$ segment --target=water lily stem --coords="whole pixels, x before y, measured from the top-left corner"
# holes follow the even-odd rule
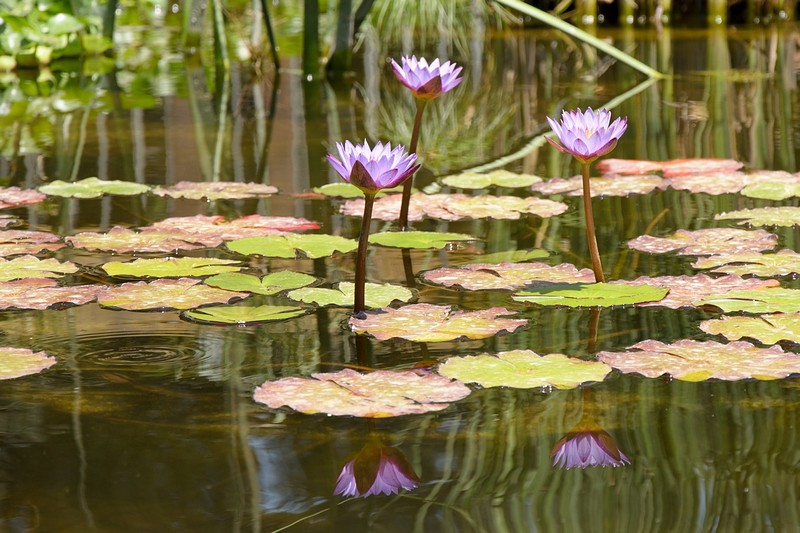
[[[595,276],[596,282],[605,282],[605,280],[597,243],[593,216],[592,201],[590,190],[590,163],[582,163],[582,179],[583,191],[584,211],[586,222],[586,231],[593,272]]]
[[[354,312],[357,317],[362,317],[365,313],[365,294],[366,272],[366,262],[368,243],[373,207],[375,198],[375,194],[365,194],[365,202],[357,252],[355,278],[354,308]]]
[[[404,183],[402,194],[401,207],[399,221],[400,230],[406,230],[408,226],[408,217],[411,194],[414,176],[412,174]],[[422,117],[427,100],[417,98],[417,109],[410,142],[408,150],[410,154],[416,154],[416,152],[419,136]]]

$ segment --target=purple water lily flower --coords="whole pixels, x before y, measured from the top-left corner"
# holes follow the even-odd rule
[[[611,113],[603,108],[595,112],[590,106],[584,113],[580,109],[562,112],[562,119],[559,123],[547,116],[547,121],[557,136],[561,144],[546,136],[547,141],[560,151],[573,156],[583,163],[589,163],[612,150],[627,127],[627,117],[619,117],[611,124]]]
[[[367,443],[355,458],[346,463],[338,477],[334,494],[349,497],[366,497],[372,495],[387,494],[396,494],[401,490],[414,490],[418,485],[420,480],[403,454],[395,448],[383,445],[378,439]]]
[[[567,469],[576,468],[585,468],[591,466],[613,467],[624,466],[632,461],[620,450],[616,442],[610,434],[599,428],[570,432],[555,445],[551,453],[554,467]]]
[[[414,56],[410,58],[405,56],[401,58],[402,66],[393,59],[391,61],[394,72],[399,81],[412,90],[417,98],[425,100],[431,100],[457,86],[464,79],[458,76],[463,68],[449,61],[441,63],[438,58],[429,63],[422,57],[418,59]]]
[[[421,166],[414,164],[417,158],[416,154],[408,154],[403,146],[397,146],[393,150],[389,143],[383,144],[379,141],[372,149],[366,140],[360,145],[355,145],[348,141],[336,144],[341,161],[329,153],[326,158],[336,171],[344,180],[349,182],[368,194],[375,194],[381,189],[392,188],[398,185],[414,173]]]

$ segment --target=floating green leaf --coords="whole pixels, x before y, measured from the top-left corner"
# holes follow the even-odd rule
[[[74,182],[67,182],[60,180],[56,180],[40,187],[39,191],[51,196],[72,197],[86,199],[99,197],[105,194],[116,195],[134,195],[141,194],[150,190],[150,186],[133,182],[114,180],[105,181],[94,177],[90,177]]]
[[[752,275],[764,277],[777,276],[783,276],[800,273],[800,254],[788,249],[783,249],[774,254],[744,253],[717,255],[700,258],[691,265],[695,268],[704,269],[712,268],[711,272],[744,275]]]
[[[232,251],[247,255],[258,255],[269,257],[294,258],[300,252],[313,259],[332,255],[337,252],[344,253],[351,252],[357,248],[357,241],[337,236],[317,234],[303,235],[290,234],[258,237],[249,237],[235,240],[227,243],[227,247]]]
[[[777,243],[778,237],[763,230],[751,231],[733,228],[711,228],[692,231],[678,230],[672,236],[663,238],[644,235],[628,241],[628,246],[633,249],[650,253],[660,253],[675,252],[679,255],[711,255],[728,253],[751,252],[757,252],[773,248]]]
[[[48,19],[46,24],[47,32],[52,35],[60,35],[79,32],[85,27],[79,20],[72,16],[64,13],[58,13]]]
[[[299,316],[307,312],[300,307],[263,305],[261,306],[215,306],[196,310],[184,311],[181,316],[191,320],[203,323],[220,324],[233,324],[241,326],[264,322],[285,320]]]
[[[101,306],[129,310],[161,310],[172,309],[185,310],[211,304],[225,304],[235,300],[247,297],[248,293],[233,292],[202,285],[199,279],[183,278],[177,280],[171,279],[161,279],[148,283],[143,281],[126,283],[118,286],[110,287],[97,298]]]
[[[573,307],[588,307],[595,306],[606,307],[660,301],[670,290],[666,288],[643,285],[632,286],[621,284],[599,283],[546,283],[539,286],[514,293],[513,300],[542,305],[555,305]]]
[[[744,219],[738,224],[747,224],[755,226],[793,226],[800,225],[800,207],[782,206],[784,207],[768,207],[739,210],[715,215],[715,220],[727,220]]]
[[[289,271],[282,271],[269,274],[261,278],[251,275],[234,272],[219,274],[208,278],[204,281],[207,285],[227,290],[241,291],[265,295],[273,295],[286,290],[299,288],[315,283],[316,277],[305,274]]]
[[[504,330],[511,332],[527,324],[527,320],[521,319],[500,318],[501,316],[515,314],[502,306],[476,311],[452,311],[450,307],[428,304],[414,304],[395,309],[388,308],[376,313],[369,313],[362,319],[351,317],[350,323],[356,333],[368,333],[380,340],[399,338],[420,342],[438,342],[454,340],[461,338],[479,339],[492,336]]]
[[[472,356],[447,358],[438,368],[438,374],[467,383],[474,382],[486,387],[504,386],[518,388],[554,387],[560,389],[569,389],[577,387],[583,383],[602,381],[612,368],[601,362],[580,360],[559,354],[540,355],[530,350],[514,350],[493,355],[487,354]]]
[[[312,374],[312,378],[287,377],[276,381],[266,382],[255,389],[254,400],[275,409],[285,405],[297,411],[308,414],[325,413],[330,415],[381,418],[438,411],[469,395],[471,390],[463,384],[432,373],[419,374],[409,370],[399,371],[380,370],[365,374],[361,374],[350,369],[337,372]]]
[[[146,259],[138,259],[131,262],[109,262],[103,265],[102,269],[111,276],[146,277],[164,278],[171,277],[206,276],[227,272],[234,272],[241,269],[239,265],[238,261],[209,258],[182,257],[177,258],[170,257],[166,258]]]
[[[363,198],[364,194],[359,188],[349,183],[343,182],[338,182],[322,185],[324,186],[312,188],[315,193],[331,197],[337,197],[350,199],[355,198]],[[404,185],[401,185],[396,187],[388,189],[383,189],[378,192],[376,197],[380,197],[395,192],[401,191]]]
[[[340,282],[332,289],[318,287],[297,289],[286,293],[288,297],[294,300],[315,304],[319,306],[329,306],[352,307],[354,300],[355,284],[348,282]],[[371,308],[380,308],[388,306],[395,302],[408,302],[414,298],[414,293],[405,287],[388,284],[365,283],[365,306]]]
[[[38,373],[48,368],[56,363],[56,359],[43,352],[34,352],[29,349],[9,347],[0,347],[0,380],[7,380]]]
[[[800,290],[796,289],[772,288],[757,290],[737,290],[708,296],[695,302],[695,305],[712,305],[720,308],[726,313],[741,311],[751,313],[790,313],[800,311]]]
[[[637,373],[653,378],[665,374],[669,374],[679,380],[696,382],[714,378],[732,381],[750,378],[765,380],[778,379],[800,372],[800,356],[785,352],[778,346],[767,348],[759,348],[748,342],[740,341],[724,344],[711,341],[705,342],[682,340],[669,344],[654,340],[646,340],[629,347],[627,352],[601,352],[597,354],[597,359],[625,373]]]
[[[789,341],[800,344],[800,313],[777,313],[771,315],[751,317],[743,316],[723,316],[719,319],[707,320],[700,323],[699,328],[708,334],[719,334],[730,340],[737,340],[746,337],[755,339],[765,344],[775,344],[781,341]]]
[[[468,290],[513,290],[534,282],[541,281],[552,283],[571,282],[594,283],[595,277],[591,270],[585,269],[580,271],[573,265],[564,263],[553,267],[543,263],[507,263],[493,264],[481,263],[466,265],[460,268],[442,268],[427,272],[423,276],[426,281],[450,287],[458,286]]]
[[[32,278],[59,278],[65,274],[74,273],[79,269],[72,263],[68,262],[62,263],[55,259],[49,259],[41,260],[31,255],[27,255],[10,260],[0,259],[0,282],[10,281],[15,279]]]
[[[441,180],[444,184],[449,186],[464,189],[482,189],[494,186],[511,188],[528,187],[534,184],[542,181],[542,178],[534,175],[513,173],[505,170],[498,170],[484,174],[468,172],[460,174],[443,177]]]
[[[406,231],[404,232],[390,232],[376,233],[369,236],[369,240],[371,243],[389,247],[405,248],[426,249],[431,248],[438,249],[442,249],[454,242],[469,241],[477,240],[477,238],[465,234],[441,232],[415,231]]]

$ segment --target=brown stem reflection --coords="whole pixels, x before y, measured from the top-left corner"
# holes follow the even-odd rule
[[[344,465],[337,479],[334,494],[349,497],[361,497],[396,494],[401,490],[409,491],[415,489],[421,480],[404,454],[395,447],[387,446],[377,434],[371,432],[366,444],[348,461]]]

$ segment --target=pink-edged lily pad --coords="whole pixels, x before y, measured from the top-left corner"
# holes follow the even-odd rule
[[[715,220],[732,220],[743,219],[739,224],[745,224],[753,226],[795,226],[800,225],[800,207],[786,206],[781,207],[768,207],[739,210],[715,215]]]
[[[7,380],[38,373],[56,364],[56,359],[44,352],[34,352],[29,349],[9,347],[0,347],[0,380]]]
[[[762,230],[749,231],[735,228],[711,228],[692,231],[678,230],[670,237],[657,237],[644,235],[628,241],[628,246],[633,249],[649,253],[662,253],[675,252],[679,255],[711,255],[727,253],[758,252],[774,248],[778,240],[777,236]]]
[[[560,389],[573,389],[584,383],[602,381],[612,369],[602,362],[582,360],[559,354],[540,355],[530,350],[515,350],[499,353],[495,355],[483,354],[475,356],[453,357],[446,359],[438,368],[437,372],[446,377],[468,383],[476,383],[484,387],[494,387],[501,386],[519,388],[553,387]]]
[[[542,181],[542,178],[534,175],[513,173],[505,170],[496,170],[488,173],[476,173],[470,172],[447,176],[441,178],[442,183],[448,186],[464,189],[484,189],[493,186],[511,188],[527,187]]]
[[[479,339],[495,335],[502,331],[512,332],[528,323],[526,319],[500,318],[515,313],[505,308],[499,307],[475,311],[453,311],[450,306],[443,306],[428,304],[406,305],[398,309],[385,308],[381,312],[367,313],[366,318],[350,317],[350,325],[356,333],[368,333],[380,340],[399,338],[420,342],[439,342],[455,340],[460,338]]]
[[[426,281],[449,287],[457,286],[469,290],[514,290],[535,281],[560,282],[571,282],[594,283],[595,279],[593,272],[589,269],[578,270],[574,265],[564,263],[556,266],[550,266],[543,263],[507,263],[496,264],[483,263],[466,265],[460,268],[441,268],[427,272],[422,276]]]
[[[61,242],[61,237],[52,233],[38,231],[18,230],[4,230],[0,232],[0,257],[7,257],[17,255],[21,255],[36,254],[43,251],[54,251],[65,247],[65,243]]]
[[[215,239],[216,243],[248,237],[253,237],[319,229],[319,224],[302,218],[252,215],[229,221],[225,221],[223,216],[211,216],[197,215],[189,217],[177,217],[169,218],[140,229],[144,232],[155,231],[162,231],[171,232],[180,238],[188,240],[200,238],[205,242],[209,239]]]
[[[702,342],[691,340],[682,340],[669,344],[654,340],[646,340],[629,347],[626,352],[614,352],[604,351],[597,354],[597,359],[625,373],[636,373],[653,378],[666,374],[680,380],[694,382],[715,379],[733,381],[751,378],[765,380],[779,379],[800,372],[800,356],[785,351],[778,346],[767,348],[760,348],[748,342],[740,341],[724,344],[712,341]]]
[[[312,378],[289,377],[263,383],[254,391],[254,400],[273,408],[287,406],[297,411],[308,414],[322,413],[339,416],[352,416],[370,418],[381,418],[439,411],[470,394],[470,389],[462,383],[431,373],[418,373],[408,370],[398,371],[380,370],[365,374],[358,373],[349,368],[338,372],[312,374]]]
[[[739,192],[751,182],[750,175],[742,172],[731,172],[727,173],[697,174],[676,177],[667,180],[667,184],[672,188],[678,190],[683,190],[695,193],[703,193],[712,195],[716,195]]]
[[[131,310],[166,310],[171,309],[184,310],[211,304],[225,304],[247,297],[249,293],[228,291],[207,286],[202,284],[201,280],[188,278],[178,279],[161,279],[148,283],[143,281],[126,283],[110,287],[98,297],[98,302],[104,307]]]
[[[679,159],[660,162],[656,161],[615,159],[600,160],[596,165],[596,170],[604,174],[645,174],[662,171],[665,177],[671,177],[695,174],[726,172],[733,172],[743,167],[743,162],[727,159]]]
[[[44,194],[32,189],[21,189],[17,187],[0,187],[0,209],[17,207],[23,205],[39,203],[45,200],[47,196]]]
[[[106,263],[101,267],[108,275],[139,278],[148,277],[160,278],[171,277],[186,277],[209,276],[222,273],[240,271],[241,267],[238,261],[213,258],[181,257],[164,257],[166,258],[138,259],[128,262],[119,262],[115,261]]]
[[[617,283],[555,283],[542,282],[532,284],[528,287],[514,293],[513,300],[547,306],[588,307],[610,307],[637,304],[645,302],[657,302],[664,298],[670,289],[664,287],[650,286],[645,284],[634,286]]]
[[[726,313],[735,312],[760,313],[785,313],[800,312],[800,290],[774,287],[765,289],[749,290],[739,290],[729,291],[725,293],[708,295],[694,302],[696,306],[711,305],[719,308]]]
[[[669,276],[649,277],[645,276],[629,281],[612,281],[613,284],[644,285],[668,288],[669,292],[661,301],[653,302],[636,303],[637,306],[661,306],[676,309],[682,307],[694,307],[694,302],[703,297],[714,294],[718,295],[728,291],[746,289],[760,289],[778,286],[779,282],[775,280],[761,280],[753,278],[744,279],[736,275],[731,275],[715,278],[702,274],[691,276]]]
[[[644,175],[642,176],[607,176],[596,178],[590,178],[590,192],[592,197],[615,196],[628,196],[632,194],[648,194],[655,190],[666,188],[666,182],[663,178],[653,175]],[[560,194],[566,194],[570,196],[581,196],[583,192],[581,175],[568,179],[554,178],[542,183],[538,183],[530,187],[532,191],[547,195]]]
[[[58,306],[82,305],[93,301],[106,290],[105,286],[95,285],[58,286],[55,280],[43,278],[28,278],[0,283],[0,309],[16,308],[21,309],[34,309],[41,310]]]
[[[11,280],[29,278],[59,278],[66,274],[77,272],[78,267],[70,262],[66,262],[62,263],[55,259],[47,259],[41,260],[34,256],[27,255],[9,260],[0,258],[0,282],[11,281]]]
[[[800,273],[800,254],[792,250],[784,249],[773,254],[745,253],[724,254],[698,258],[692,265],[694,268],[703,269],[712,268],[711,272],[744,275],[751,275],[764,277],[779,276],[785,276]]]
[[[743,316],[723,316],[717,319],[702,321],[698,327],[706,333],[723,336],[729,340],[737,340],[746,337],[755,339],[764,344],[775,344],[782,341],[788,341],[800,344],[800,313],[777,313],[769,315],[762,315],[753,317]]]
[[[644,160],[620,159],[610,158],[596,162],[595,169],[603,174],[611,174],[630,175],[647,174],[661,170],[663,162]]]
[[[183,234],[173,231],[156,231],[138,232],[122,227],[116,226],[106,233],[90,232],[83,232],[65,239],[73,247],[91,250],[98,250],[113,251],[119,253],[131,253],[174,252],[178,250],[192,250],[217,246],[223,241],[215,236],[208,238],[204,236],[195,234]]]
[[[157,195],[198,200],[204,198],[208,200],[241,199],[263,197],[278,193],[278,189],[271,185],[253,183],[233,182],[203,182],[181,181],[170,187],[157,187],[152,192]]]

